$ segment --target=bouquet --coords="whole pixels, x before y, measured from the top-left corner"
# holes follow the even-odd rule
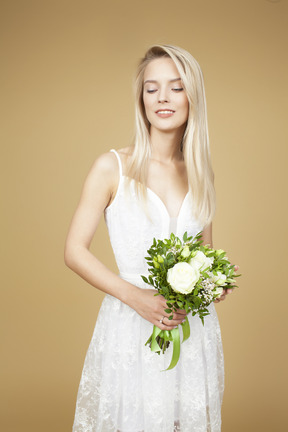
[[[216,250],[206,245],[202,245],[201,232],[194,237],[189,237],[185,231],[182,241],[172,233],[169,239],[159,240],[153,239],[153,244],[147,252],[149,256],[145,257],[148,264],[149,277],[141,276],[144,282],[153,286],[158,292],[154,295],[161,295],[166,299],[167,307],[164,311],[169,314],[168,320],[173,319],[173,311],[180,309],[185,309],[187,314],[191,312],[193,316],[198,315],[204,326],[204,317],[209,315],[208,306],[221,295],[223,289],[236,288],[235,279],[235,268],[229,261],[224,250],[220,249]],[[175,368],[180,356],[180,336],[179,327],[169,331],[160,329],[154,325],[152,334],[147,341],[152,351],[159,354],[165,352],[172,341],[173,351],[171,362],[167,370]],[[190,326],[187,316],[182,324],[183,342],[190,337]]]

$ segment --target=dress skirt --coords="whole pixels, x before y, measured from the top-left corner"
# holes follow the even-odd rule
[[[220,329],[214,303],[209,306],[210,315],[205,317],[204,327],[199,317],[189,315],[191,333],[189,339],[182,343],[179,362],[174,369],[166,371],[172,357],[172,345],[165,353],[159,355],[153,352],[145,344],[152,332],[153,325],[144,319],[128,306],[110,295],[106,295],[101,306],[93,335],[86,357],[78,392],[73,432],[221,432],[221,407],[224,385],[223,354]],[[144,289],[149,287],[138,276],[128,281]]]

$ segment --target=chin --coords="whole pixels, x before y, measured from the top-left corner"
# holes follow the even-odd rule
[[[164,125],[166,126],[160,125],[162,126],[150,125],[155,129],[161,132],[178,132],[182,130],[185,130],[186,125],[186,121],[184,124],[174,125]]]

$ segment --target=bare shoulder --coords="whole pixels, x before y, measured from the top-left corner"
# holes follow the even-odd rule
[[[130,145],[132,146],[128,146],[117,150],[118,152],[119,153],[124,155],[128,157],[132,155],[134,148],[134,146]]]
[[[103,175],[110,175],[116,172],[117,174],[118,163],[116,158],[113,152],[106,152],[97,157],[92,166],[90,172],[95,173],[97,172],[102,174]]]
[[[106,203],[109,203],[116,191],[118,186],[119,180],[119,168],[117,159],[112,152],[108,152],[102,154],[94,161],[86,179],[84,187],[84,195],[86,191],[91,197],[102,196]]]
[[[105,181],[107,185],[113,186],[118,185],[119,179],[119,166],[117,158],[113,152],[109,151],[100,155],[94,162],[89,173],[88,177],[97,179],[101,176],[102,182]],[[131,146],[116,150],[120,158],[124,171],[129,158],[132,154],[133,150],[133,146]]]
[[[134,148],[134,146],[128,146],[117,150],[118,153],[121,159],[122,164],[124,173],[128,172],[127,171],[126,169],[130,158],[132,156]]]

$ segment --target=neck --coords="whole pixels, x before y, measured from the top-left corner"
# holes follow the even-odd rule
[[[170,162],[173,160],[182,160],[183,156],[181,150],[181,144],[183,135],[185,128],[180,128],[175,131],[160,131],[151,127],[150,133],[151,151],[152,149],[151,158],[164,162]]]

